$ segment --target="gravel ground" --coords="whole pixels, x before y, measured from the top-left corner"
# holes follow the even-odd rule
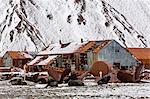
[[[57,87],[39,88],[35,87],[35,84],[30,82],[27,83],[30,85],[22,86],[18,86],[20,85],[13,86],[8,83],[8,81],[0,81],[0,99],[103,99],[101,98],[108,99],[150,99],[150,83],[114,83],[116,84],[111,83],[103,85],[92,85],[80,87],[70,87],[66,86],[62,87]]]

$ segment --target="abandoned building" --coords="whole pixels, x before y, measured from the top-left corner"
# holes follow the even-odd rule
[[[107,41],[98,41],[99,45],[98,43],[99,46],[95,49],[93,50],[94,60],[96,59],[97,60],[105,61],[114,66],[114,67],[118,67],[119,69],[124,68],[131,68],[129,67],[133,68],[131,67],[136,66],[140,63],[139,62],[126,48],[122,47],[119,43],[114,40],[107,40],[109,41],[105,40]]]
[[[105,61],[110,64],[120,69],[123,68],[131,68],[137,65],[138,65],[139,61],[125,48],[123,47],[118,43],[114,40],[103,40],[99,41],[93,41],[78,43],[75,42],[71,43],[63,44],[63,48],[62,45],[54,47],[52,50],[48,51],[46,50],[41,52],[36,55],[38,56],[27,65],[36,66],[39,68],[43,66],[54,67],[66,68],[71,67],[71,69],[80,70],[87,70],[97,61]]]
[[[58,56],[50,56],[44,55],[46,56],[37,56],[31,61],[27,64],[29,67],[29,71],[32,72],[40,72],[45,71],[45,68],[50,65],[54,62],[54,59]]]
[[[145,68],[146,69],[150,69],[150,48],[129,48],[128,50],[140,61],[142,62]]]
[[[23,64],[24,66],[27,62],[31,61],[32,57],[32,56],[25,52],[17,51],[7,51],[2,58],[3,60],[3,66],[6,67],[16,67],[24,69],[23,68]]]

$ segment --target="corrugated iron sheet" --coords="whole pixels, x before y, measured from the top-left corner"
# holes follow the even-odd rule
[[[25,57],[24,53],[23,53],[19,51],[9,51],[5,53],[8,53],[9,56],[14,59],[26,59],[30,57]]]
[[[143,61],[141,62],[145,65],[150,65],[150,48],[128,48],[128,49],[138,60]]]
[[[95,53],[99,52],[102,48],[103,48],[108,45],[111,41],[112,40],[106,40],[96,48],[94,48],[96,49],[92,51]]]
[[[92,47],[96,42],[94,41],[89,41],[88,43],[80,47],[76,52],[83,53]]]

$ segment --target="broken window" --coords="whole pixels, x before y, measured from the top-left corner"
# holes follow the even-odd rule
[[[118,68],[119,70],[120,66],[120,63],[114,62],[113,64],[113,68]]]

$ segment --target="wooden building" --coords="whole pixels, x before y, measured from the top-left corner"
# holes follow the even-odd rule
[[[145,68],[146,69],[150,69],[150,48],[129,48],[128,50],[140,61],[142,62]]]
[[[7,51],[2,58],[3,60],[3,66],[6,67],[15,67],[22,68],[23,70],[23,65],[24,65],[32,59],[32,56],[26,53],[27,52],[13,51]]]
[[[69,44],[65,47],[61,48],[60,46],[52,49],[53,50],[46,52],[48,53],[42,53],[42,52],[37,55],[42,56],[46,56],[44,55],[50,56],[57,55],[57,57],[55,61],[55,64],[52,65],[55,67],[60,67],[64,68],[68,66],[69,66],[75,69],[80,70],[84,70],[88,69],[97,61],[105,61],[110,64],[116,67],[121,68],[131,68],[138,65],[139,61],[137,60],[136,59],[126,48],[122,47],[119,43],[114,40],[102,40],[100,41],[92,41],[80,43],[71,43]]]

